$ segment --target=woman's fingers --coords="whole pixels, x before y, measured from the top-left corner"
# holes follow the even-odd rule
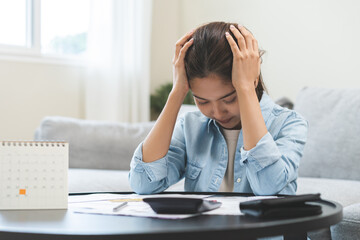
[[[226,32],[225,35],[228,42],[231,48],[234,58],[237,58],[241,56],[240,50],[238,46],[233,38],[230,34],[231,33]]]
[[[240,50],[240,52],[245,51],[255,51],[257,54],[258,50],[258,45],[257,41],[249,31],[244,27],[240,25],[239,24],[237,29],[234,25],[230,25],[230,29],[231,31],[234,35],[237,40],[238,46]]]
[[[252,35],[246,28],[240,25],[238,25],[238,27],[241,33],[244,37],[246,42],[246,46],[249,51],[253,50],[253,41],[254,37]]]
[[[245,39],[238,29],[236,28],[234,27],[236,26],[230,25],[230,29],[236,38],[240,49],[240,51],[242,51],[246,50],[246,44]]]
[[[183,47],[189,40],[193,34],[194,30],[191,30],[191,31],[187,33],[176,42],[175,49],[175,53],[173,61],[174,64],[177,58],[178,60],[178,58],[180,51]]]
[[[259,52],[258,45],[258,43],[256,39],[253,39],[252,44],[253,42],[253,49],[255,52]]]
[[[193,42],[193,38],[190,39],[190,40],[186,42],[180,50],[178,56],[177,60],[181,60],[179,59],[183,60],[185,57],[185,55],[188,49],[192,44]]]
[[[189,86],[186,73],[184,60],[186,52],[193,43],[193,38],[191,38],[191,39],[179,45],[182,48],[178,47],[180,48],[176,51],[177,53],[178,54],[174,56],[173,67],[173,89],[176,90],[176,89],[185,94],[189,91]]]

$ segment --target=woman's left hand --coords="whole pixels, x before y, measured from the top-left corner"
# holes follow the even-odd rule
[[[234,35],[237,40],[237,45],[234,39],[230,34],[231,33],[226,32],[226,38],[231,48],[233,55],[232,79],[232,83],[234,87],[238,92],[242,89],[254,89],[257,85],[259,79],[261,59],[260,60],[258,45],[257,41],[249,31],[244,27],[239,25],[237,28],[231,24],[230,29]]]

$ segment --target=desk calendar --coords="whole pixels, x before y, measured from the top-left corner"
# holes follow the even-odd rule
[[[68,200],[68,168],[69,150],[68,143],[62,142],[38,142],[0,141],[0,209],[67,209]]]

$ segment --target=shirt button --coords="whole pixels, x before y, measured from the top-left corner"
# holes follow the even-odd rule
[[[240,183],[241,179],[242,178],[238,178],[237,181],[237,183]]]

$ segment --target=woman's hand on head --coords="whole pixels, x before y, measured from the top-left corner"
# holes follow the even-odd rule
[[[184,98],[185,97],[189,90],[189,86],[185,68],[185,64],[184,60],[186,53],[186,52],[193,42],[193,39],[191,38],[193,34],[193,30],[186,34],[176,42],[175,50],[175,54],[173,60],[173,87],[172,91],[175,91],[179,93],[184,94]]]
[[[236,38],[238,45],[230,33],[226,32],[226,38],[231,48],[233,55],[232,82],[233,85],[237,91],[244,89],[255,89],[259,80],[261,59],[260,58],[257,40],[253,36],[245,27],[239,25],[237,29],[234,25],[231,25],[230,30]]]

